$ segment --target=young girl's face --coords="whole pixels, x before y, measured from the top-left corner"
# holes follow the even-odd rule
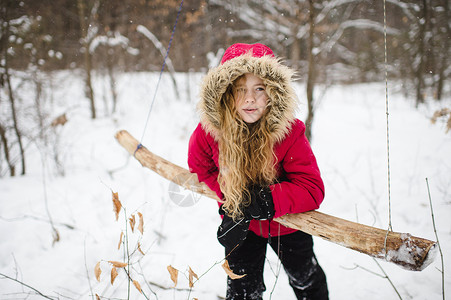
[[[241,117],[246,123],[253,123],[257,121],[261,118],[265,111],[268,100],[268,96],[266,92],[266,87],[261,78],[258,77],[250,73],[246,73],[234,84],[233,93],[234,98],[236,102],[236,108],[238,113]]]

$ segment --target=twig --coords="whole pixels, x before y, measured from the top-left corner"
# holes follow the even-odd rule
[[[277,270],[276,274],[272,269],[271,265],[268,260],[268,264],[270,265],[272,271],[275,276],[275,281],[272,289],[270,293],[270,300],[272,299],[272,296],[275,290],[279,278],[282,262],[281,264],[280,251],[280,225],[279,223],[278,230],[278,237],[277,235],[278,243],[277,253],[278,261],[277,266]]]
[[[377,273],[359,265],[355,263],[353,268],[341,267],[344,269],[349,270],[353,270],[357,268],[359,268],[367,272],[384,279],[387,279],[390,283],[400,299],[402,300],[402,298],[398,291],[386,272],[385,271],[375,258],[373,258],[373,259],[383,273],[385,275],[381,275]]]
[[[144,274],[144,273],[140,260],[138,260],[138,264],[140,268],[141,272],[136,272],[139,274],[143,277],[145,283],[149,289],[152,294],[154,295],[157,300],[158,300],[158,296],[155,291],[154,292],[150,285],[148,280],[146,278]]]
[[[353,268],[341,266],[341,268],[345,269],[346,270],[351,271],[356,269],[359,268],[365,271],[381,278],[383,278],[385,279],[386,277],[375,272],[359,265],[356,264],[355,263]]]
[[[94,299],[94,294],[92,290],[91,282],[88,269],[86,262],[86,239],[85,237],[84,244],[84,260],[86,273],[88,281],[90,292],[92,296],[92,299]]]
[[[212,269],[217,265],[220,264],[227,259],[227,258],[238,246],[237,244],[224,258],[216,262],[211,266],[203,273],[193,282],[193,287],[196,282],[197,282]],[[191,287],[189,290],[188,299],[189,299],[192,289]]]
[[[129,165],[129,163],[131,156],[128,155],[124,164],[115,168],[107,170],[107,172],[111,179],[112,178],[113,178],[115,173],[122,170]]]
[[[402,300],[402,298],[397,289],[393,283],[390,278],[382,267],[379,263],[374,257],[373,259],[383,273],[384,273],[385,277],[389,282],[395,291],[399,298],[400,299]]]
[[[442,251],[439,240],[438,234],[436,229],[435,218],[434,214],[433,209],[430,191],[429,185],[428,178],[425,178],[426,182],[428,191],[429,202],[430,204],[431,214],[434,232],[436,237],[437,243],[439,250],[441,261],[442,270],[440,271],[442,276],[442,296],[443,300],[445,300],[445,282],[444,284],[445,279],[444,260]]]
[[[185,288],[169,287],[164,286],[160,284],[151,281],[147,281],[147,283],[154,286],[164,290],[168,290],[185,291],[189,291],[189,292],[193,289]]]
[[[226,258],[225,258],[221,259],[222,260],[216,262],[203,273],[199,276],[198,277],[193,283],[193,285],[197,282],[212,269],[217,265],[222,263]]]
[[[128,295],[127,299],[130,299],[130,283],[131,279],[129,274],[130,272],[130,256],[129,252],[128,233],[128,220],[126,210],[127,209],[123,206],[125,221],[125,238],[126,244],[124,248],[124,252],[126,253],[127,259],[127,269],[124,268],[129,278],[128,283]]]
[[[60,236],[58,231],[54,225],[52,216],[51,216],[48,204],[47,188],[46,175],[46,165],[44,155],[41,150],[40,152],[41,156],[42,170],[42,181],[43,185],[44,199],[46,211],[49,219],[49,222],[53,231],[53,245],[60,240]]]
[[[16,282],[34,291],[39,295],[44,298],[52,300],[56,299],[54,298],[52,298],[41,293],[41,292],[34,288],[29,285],[28,285],[23,282],[11,277],[6,275],[2,273],[0,273],[0,276],[2,276],[8,279]]]
[[[279,260],[277,264],[277,273],[275,275],[275,281],[272,289],[270,293],[270,300],[272,299],[272,296],[274,292],[278,281],[281,268],[281,264],[282,266],[280,259]]]
[[[128,285],[130,289],[130,283],[130,282],[134,281],[133,280],[130,275],[129,271],[125,268],[124,269],[124,270],[128,278]],[[140,291],[143,296],[148,300],[149,300],[149,299],[145,293],[142,289]],[[128,296],[128,300],[130,296],[130,294]],[[129,289],[129,293],[131,292],[130,291]],[[129,268],[129,265],[128,266]]]
[[[0,220],[3,220],[9,222],[19,221],[25,219],[32,219],[38,221],[49,223],[50,221],[46,219],[37,216],[29,215],[24,214],[26,215],[16,217],[8,218],[6,218],[2,216],[0,216]],[[62,226],[63,226],[69,229],[74,230],[76,229],[75,226],[74,226],[70,224],[59,222],[53,222],[53,225]]]

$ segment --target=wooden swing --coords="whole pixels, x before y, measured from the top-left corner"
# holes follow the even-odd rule
[[[394,263],[408,270],[421,271],[434,261],[437,250],[437,243],[423,238],[413,236],[407,233],[400,233],[391,231],[391,223],[388,230],[373,227],[353,222],[316,211],[284,215],[273,220],[285,226],[308,233],[353,250]],[[151,152],[125,130],[120,130],[115,136],[118,142],[145,167],[149,168],[161,176],[184,188],[216,200],[220,200],[214,192],[205,184],[198,181],[197,175],[156,155]],[[160,79],[163,71],[182,6],[182,0],[180,6],[160,75]],[[385,63],[387,66],[385,0],[384,3],[384,27]],[[386,99],[388,105],[387,86],[387,72],[386,75]],[[156,90],[149,113],[155,100]],[[388,111],[387,113],[387,133],[388,131]]]
[[[393,232],[349,221],[316,211],[303,212],[305,213],[289,214],[273,220],[285,226],[302,231],[356,251],[397,264],[409,270],[420,271],[427,267],[433,260],[437,251],[436,242],[404,233]],[[199,182],[195,173],[191,173],[186,169],[174,164],[151,152],[125,130],[120,130],[115,136],[118,142],[145,167],[151,169],[161,176],[184,188],[215,200],[219,200],[216,194],[203,182]]]

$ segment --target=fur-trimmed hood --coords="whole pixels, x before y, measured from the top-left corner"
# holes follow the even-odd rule
[[[275,142],[281,141],[291,129],[291,126],[295,119],[295,112],[297,108],[297,98],[293,89],[291,81],[294,74],[293,70],[281,64],[279,59],[273,57],[268,55],[260,57],[254,57],[251,52],[226,61],[217,67],[211,69],[204,78],[201,86],[200,99],[198,106],[202,127],[217,140],[220,133],[224,129],[221,123],[223,112],[221,106],[222,96],[230,85],[239,77],[246,73],[252,73],[261,78],[266,86],[266,91],[270,100],[269,111],[263,116],[267,119],[268,129]]]

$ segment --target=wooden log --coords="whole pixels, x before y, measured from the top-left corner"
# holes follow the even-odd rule
[[[302,231],[359,252],[394,263],[408,270],[420,271],[427,267],[434,259],[436,252],[436,242],[413,236],[407,233],[399,233],[373,227],[349,221],[316,211],[310,211],[302,213],[284,215],[273,220],[288,227]],[[122,130],[116,133],[116,138],[120,144],[144,166],[154,171],[161,176],[187,189],[206,196],[220,202],[216,194],[205,184],[198,181],[197,175],[154,154],[142,145],[126,131]]]

